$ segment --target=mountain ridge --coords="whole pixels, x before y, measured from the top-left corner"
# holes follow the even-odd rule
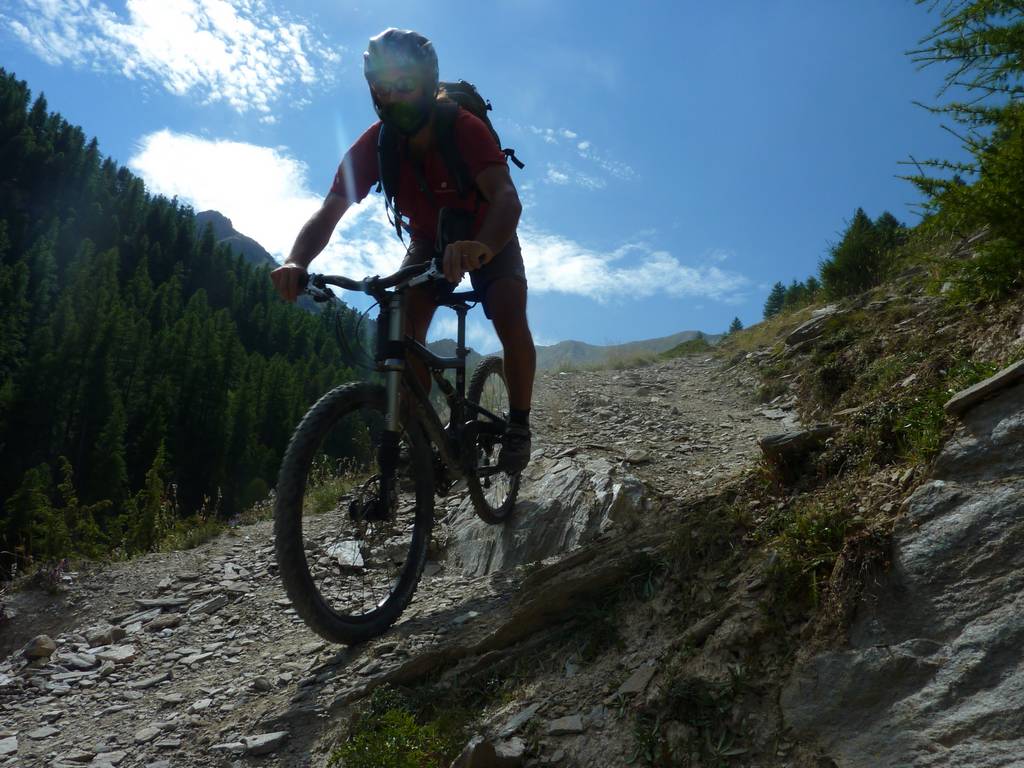
[[[538,370],[545,370],[562,366],[580,366],[599,365],[649,354],[658,354],[701,335],[711,344],[716,344],[722,334],[709,334],[695,330],[686,330],[665,336],[607,345],[598,345],[572,339],[559,341],[551,345],[536,345]],[[277,267],[278,263],[258,241],[236,230],[230,218],[215,210],[207,210],[196,214],[196,221],[200,228],[210,225],[218,244],[226,244],[255,266],[266,266],[272,269]],[[428,347],[441,355],[453,355],[455,343],[450,337],[428,342]],[[474,350],[467,361],[467,370],[471,370],[481,355]]]

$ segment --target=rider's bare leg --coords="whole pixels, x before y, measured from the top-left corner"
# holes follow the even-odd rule
[[[427,333],[436,308],[433,297],[427,289],[418,286],[408,290],[406,294],[405,309],[405,333],[421,343],[425,344]],[[406,359],[426,392],[430,393],[431,385],[431,375],[425,364],[417,357],[409,355]]]
[[[518,410],[530,410],[536,366],[536,351],[526,315],[527,291],[526,284],[516,278],[506,277],[495,280],[488,288],[488,307],[497,334],[503,346],[505,373],[509,388],[510,406]]]

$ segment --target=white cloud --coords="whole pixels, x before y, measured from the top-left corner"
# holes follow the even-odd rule
[[[644,243],[631,243],[608,252],[595,251],[565,237],[521,225],[519,235],[531,291],[570,293],[604,302],[614,299],[633,299],[663,294],[673,297],[701,296],[732,303],[750,282],[740,274],[726,271],[713,264],[705,263],[694,266],[685,264],[667,251],[653,249]]]
[[[577,156],[595,165],[602,173],[620,180],[626,181],[635,179],[637,175],[634,169],[626,163],[614,160],[597,151],[590,140],[575,141],[580,138],[577,132],[567,129],[553,129],[531,125],[524,127],[512,121],[505,121],[519,131],[526,131],[540,137],[546,143],[560,146],[564,140],[571,142]],[[553,174],[549,171],[547,181],[555,184],[578,183],[582,186],[593,189],[601,189],[607,186],[605,178],[581,173],[570,175],[561,168],[559,173]]]
[[[606,187],[606,181],[602,178],[583,173],[564,164],[557,165],[549,164],[544,183],[559,185],[575,185],[591,190],[602,189]]]
[[[468,346],[481,354],[488,354],[501,350],[501,343],[496,334],[491,323],[486,320],[469,319],[467,323],[466,333]]]
[[[549,165],[546,178],[547,182],[559,185],[564,185],[569,183],[570,181],[569,175]]]
[[[428,333],[428,341],[434,341],[444,339],[455,339],[457,334],[457,317],[453,315],[440,313],[435,316]]]
[[[283,149],[209,139],[164,130],[144,137],[128,165],[143,177],[149,190],[188,201],[197,211],[214,208],[230,218],[236,230],[257,240],[280,260],[287,254],[302,225],[321,203],[322,196],[309,190],[306,166]],[[667,252],[638,241],[607,251],[590,248],[568,238],[538,229],[525,220],[518,228],[531,291],[573,294],[602,302],[666,295],[670,297],[704,297],[732,304],[749,286],[749,280],[720,266],[724,251],[713,251],[690,264]],[[330,243],[313,267],[318,271],[360,276],[392,273],[406,253],[386,218],[380,197],[372,195],[346,213]],[[467,337],[473,347],[487,351],[498,347],[487,323],[468,326]],[[437,316],[443,335],[454,335],[454,321]]]
[[[321,204],[323,196],[309,189],[305,164],[288,155],[286,151],[239,142],[214,140],[164,130],[144,137],[128,165],[144,179],[150,191],[186,200],[198,211],[214,208],[229,217],[236,230],[255,239],[280,260],[287,255],[301,227]],[[359,277],[371,274],[385,274],[395,270],[406,250],[395,236],[378,197],[368,196],[363,202],[347,212],[331,241],[316,263],[318,271],[337,272]]]
[[[341,57],[303,23],[273,15],[260,0],[126,0],[125,15],[120,15],[101,2],[92,4],[89,0],[17,0],[7,13],[0,15],[0,22],[42,59],[53,65],[87,66],[104,72],[116,72],[128,78],[154,80],[172,93],[182,96],[194,93],[205,103],[226,102],[239,113],[253,110],[265,114],[271,112],[271,105],[299,84],[306,86],[329,80]]]

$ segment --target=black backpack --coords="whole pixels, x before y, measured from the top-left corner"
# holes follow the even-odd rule
[[[450,175],[456,180],[458,194],[461,199],[473,192],[481,196],[456,144],[454,126],[458,108],[462,107],[484,122],[498,146],[503,145],[487,114],[492,108],[491,103],[483,98],[474,85],[464,80],[439,83],[449,100],[439,102],[436,108],[435,127],[440,152]],[[399,135],[382,123],[378,137],[377,147],[379,180],[377,191],[384,193],[386,209],[400,239],[404,239],[402,234],[403,224],[400,211],[396,208],[395,199],[399,176]],[[427,185],[421,167],[416,164],[414,168],[421,191],[433,199],[433,194]],[[516,156],[513,148],[502,148],[504,155],[521,169],[525,166]]]

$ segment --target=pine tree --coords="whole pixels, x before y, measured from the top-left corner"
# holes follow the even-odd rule
[[[74,485],[72,464],[63,456],[59,456],[58,461],[61,478],[58,488],[58,494],[62,505],[58,513],[63,515],[65,526],[72,538],[72,549],[77,553],[90,558],[97,558],[103,555],[107,548],[105,539],[96,520],[96,514],[110,507],[110,501],[105,501],[91,505],[81,505]]]
[[[808,300],[808,292],[805,283],[793,280],[787,289],[784,300],[784,308],[790,310],[798,308],[805,305]]]
[[[738,331],[743,329],[743,325],[737,315],[730,324],[727,333],[730,335]]]
[[[763,315],[765,319],[772,317],[779,313],[782,309],[785,301],[786,289],[784,285],[780,282],[776,282],[773,287],[764,305]]]
[[[50,530],[54,515],[49,495],[52,482],[50,466],[42,464],[24,473],[19,488],[4,502],[7,515],[4,546],[5,550],[21,554],[24,563],[34,556],[45,557],[61,539],[66,538],[66,530]]]
[[[1024,285],[1024,218],[1021,214],[1024,186],[1024,21],[1019,0],[950,0],[929,5],[940,10],[941,21],[912,55],[920,65],[945,65],[944,90],[952,88],[964,96],[944,106],[931,108],[933,113],[952,118],[960,125],[952,132],[959,136],[971,159],[967,163],[941,160],[912,161],[917,169],[924,167],[939,172],[931,177],[923,172],[908,178],[929,197],[925,209],[938,215],[929,222],[965,239],[985,228],[988,236],[976,246],[976,256],[969,261],[952,261],[944,265],[942,277],[954,286],[950,297],[974,302],[1006,295]]]
[[[0,306],[3,310],[0,314],[0,381],[9,376],[17,369],[24,354],[24,344],[29,322],[30,306],[28,299],[29,271],[22,261],[11,266],[0,265]]]
[[[874,224],[862,209],[858,207],[839,243],[830,248],[830,256],[820,264],[821,283],[828,298],[840,298],[861,292],[880,283],[885,274],[888,263],[886,259],[887,253]]]
[[[134,551],[145,552],[152,550],[155,546],[168,531],[168,527],[173,521],[164,513],[165,497],[166,450],[162,442],[145,477],[145,484],[135,499],[135,518],[129,521],[131,544]]]

